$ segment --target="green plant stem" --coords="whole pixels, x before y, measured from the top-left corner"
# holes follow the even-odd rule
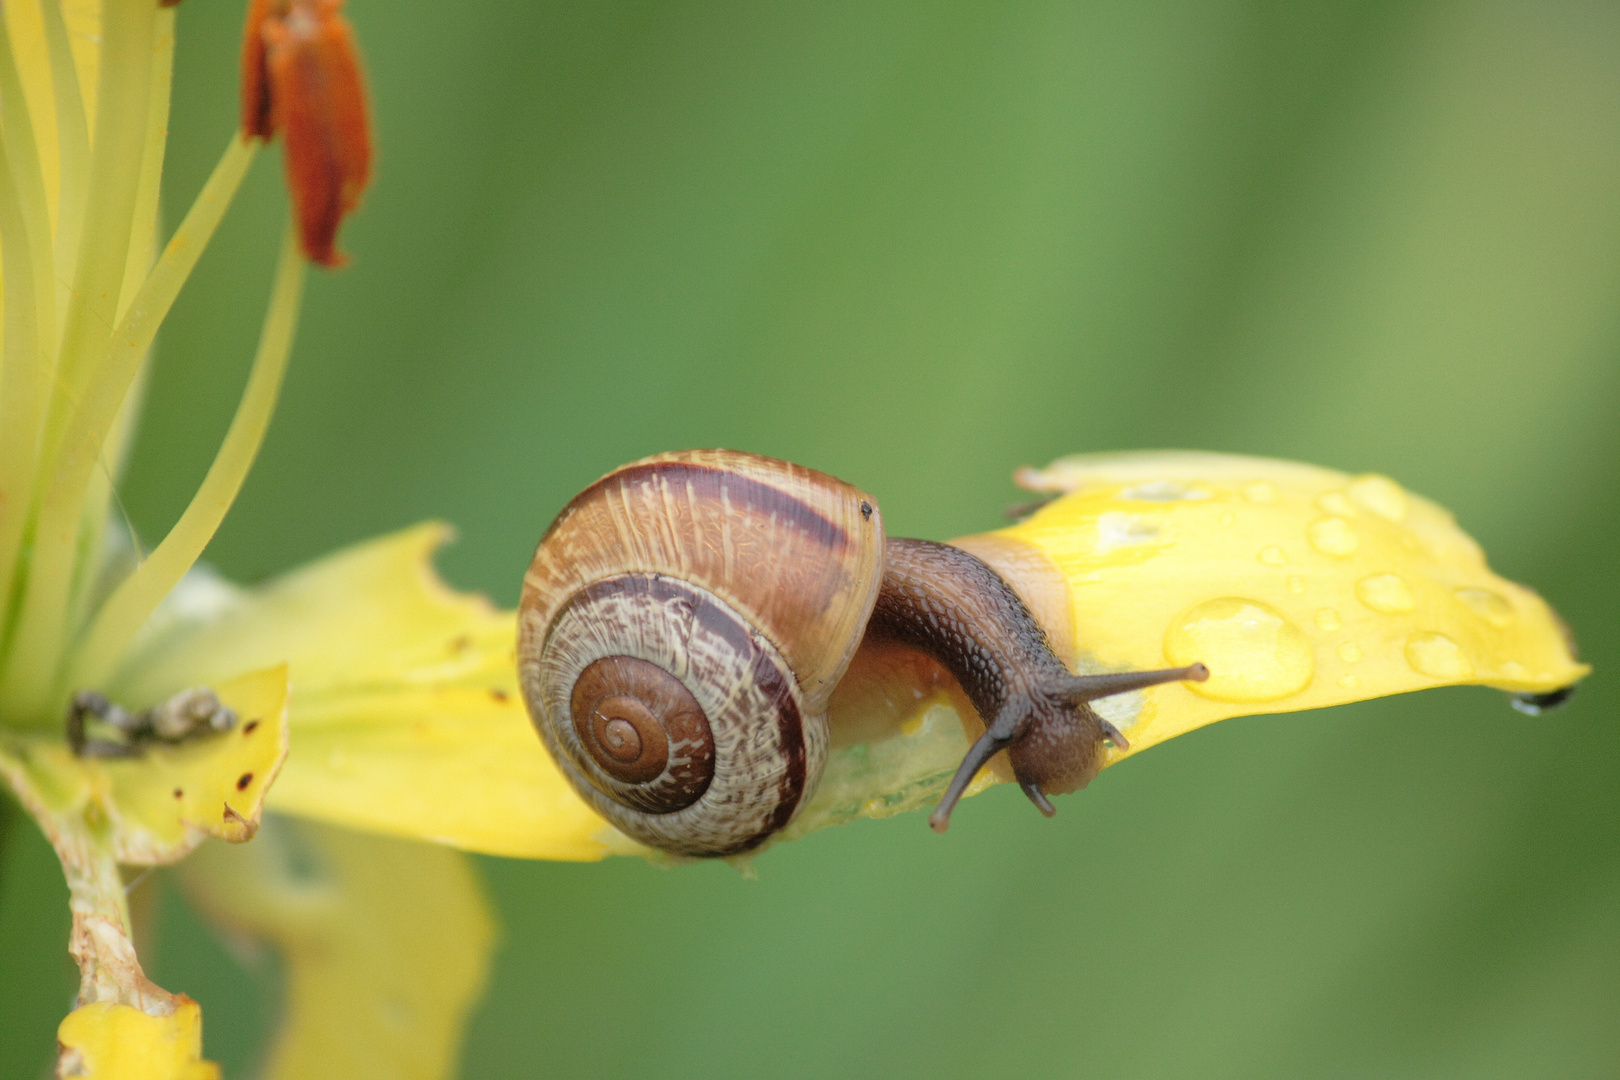
[[[59,151],[59,197],[55,249],[57,269],[57,310],[63,313],[69,305],[85,211],[85,190],[90,164],[89,128],[85,105],[60,2],[41,0],[44,30],[49,52]],[[58,358],[51,356],[53,366]]]
[[[137,569],[119,585],[95,616],[63,690],[102,685],[144,622],[194,564],[212,538],[237,495],[256,456],[276,406],[296,328],[305,270],[294,225],[288,224],[272,293],[249,380],[231,425],[205,480],[172,530]]]

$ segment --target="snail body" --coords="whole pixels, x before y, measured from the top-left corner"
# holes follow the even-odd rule
[[[973,554],[927,541],[887,539],[875,499],[847,483],[800,466],[735,451],[703,450],[660,455],[616,469],[570,501],[543,536],[525,578],[519,613],[518,676],[528,710],[548,750],[580,795],[622,832],[654,847],[691,856],[729,855],[753,849],[787,824],[815,789],[827,756],[829,699],[863,640],[897,643],[930,655],[954,675],[986,724],[931,821],[939,830],[973,774],[998,750],[1009,747],[1019,784],[1043,812],[1052,812],[1044,794],[1081,787],[1096,770],[1103,739],[1124,740],[1084,704],[1088,699],[1179,678],[1199,678],[1199,668],[1083,677],[1070,675],[1013,589]]]

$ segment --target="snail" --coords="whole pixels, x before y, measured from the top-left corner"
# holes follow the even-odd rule
[[[814,791],[828,753],[828,701],[861,645],[902,645],[933,658],[953,676],[985,724],[929,820],[938,832],[977,771],[1004,748],[1022,790],[1045,815],[1054,813],[1047,796],[1079,789],[1098,771],[1104,739],[1125,748],[1124,736],[1086,704],[1090,700],[1162,683],[1209,677],[1203,666],[1078,677],[1066,668],[1016,591],[983,560],[963,549],[923,540],[886,538],[876,501],[848,483],[804,467],[737,451],[699,450],[653,456],[613,471],[573,499],[546,530],[525,576],[519,612],[518,669],[525,705],[549,752],[580,796],[616,827],[641,843],[686,856],[726,856],[754,849],[786,825]]]

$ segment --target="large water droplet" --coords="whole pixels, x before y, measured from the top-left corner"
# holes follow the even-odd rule
[[[1202,662],[1212,671],[1207,682],[1185,684],[1196,693],[1218,700],[1240,702],[1267,701],[1291,695],[1308,685],[1314,672],[1314,659],[1309,638],[1299,626],[1269,604],[1246,597],[1221,597],[1196,605],[1174,620],[1167,631],[1163,649],[1168,660],[1177,667]]]
[[[1342,625],[1342,621],[1336,609],[1329,607],[1325,607],[1318,610],[1316,614],[1316,623],[1321,630],[1328,632],[1338,631]]]
[[[1456,590],[1455,595],[1474,613],[1495,627],[1504,628],[1511,624],[1514,618],[1514,609],[1508,601],[1497,593],[1488,590],[1476,588],[1464,588]]]
[[[1346,520],[1339,517],[1325,517],[1312,522],[1307,529],[1307,536],[1311,545],[1323,553],[1338,557],[1347,557],[1355,551],[1358,545],[1358,539]]]
[[[1397,482],[1377,474],[1366,474],[1355,479],[1346,488],[1352,502],[1390,521],[1397,522],[1404,520],[1408,511],[1408,499],[1405,491]]]
[[[1395,614],[1410,612],[1416,608],[1415,599],[1408,584],[1400,576],[1393,574],[1379,574],[1364,578],[1356,583],[1356,596],[1365,606],[1380,613]]]
[[[1269,565],[1285,565],[1288,560],[1286,553],[1280,546],[1272,545],[1264,548],[1258,553],[1258,560]]]
[[[1421,632],[1412,635],[1407,641],[1405,653],[1409,665],[1418,673],[1441,679],[1459,679],[1471,677],[1474,672],[1472,662],[1456,642],[1442,634],[1430,632]]]

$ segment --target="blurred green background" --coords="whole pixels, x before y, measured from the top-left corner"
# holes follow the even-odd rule
[[[351,0],[373,81],[380,149],[376,186],[343,237],[355,265],[313,280],[283,405],[257,468],[208,557],[231,576],[252,581],[349,542],[431,516],[461,527],[442,571],[511,605],[535,538],[570,494],[616,464],[660,449],[721,444],[790,458],[840,475],[880,496],[891,533],[941,538],[997,526],[1014,467],[1077,451],[1172,446],[1267,454],[1392,475],[1453,509],[1505,575],[1537,586],[1568,617],[1598,671],[1566,711],[1533,721],[1477,687],[1220,724],[1130,761],[1043,821],[1008,787],[971,802],[942,839],[915,816],[833,830],[769,852],[751,883],[723,864],[660,870],[630,859],[588,866],[483,860],[506,941],[463,1054],[466,1077],[611,1076],[1613,1077],[1620,1073],[1620,718],[1613,696],[1620,599],[1620,8],[1611,2],[761,3],[560,4],[513,0]],[[262,161],[162,336],[148,414],[123,497],[149,543],[179,514],[223,434],[258,331],[283,204],[274,156]],[[64,887],[45,843],[13,819],[0,872],[0,1076],[35,1076],[72,992]],[[234,1077],[250,1072],[278,1001],[275,963],[228,954],[167,890],[152,974],[206,1004],[208,1049]],[[182,211],[231,130],[241,2],[190,0],[183,6],[168,211]]]

